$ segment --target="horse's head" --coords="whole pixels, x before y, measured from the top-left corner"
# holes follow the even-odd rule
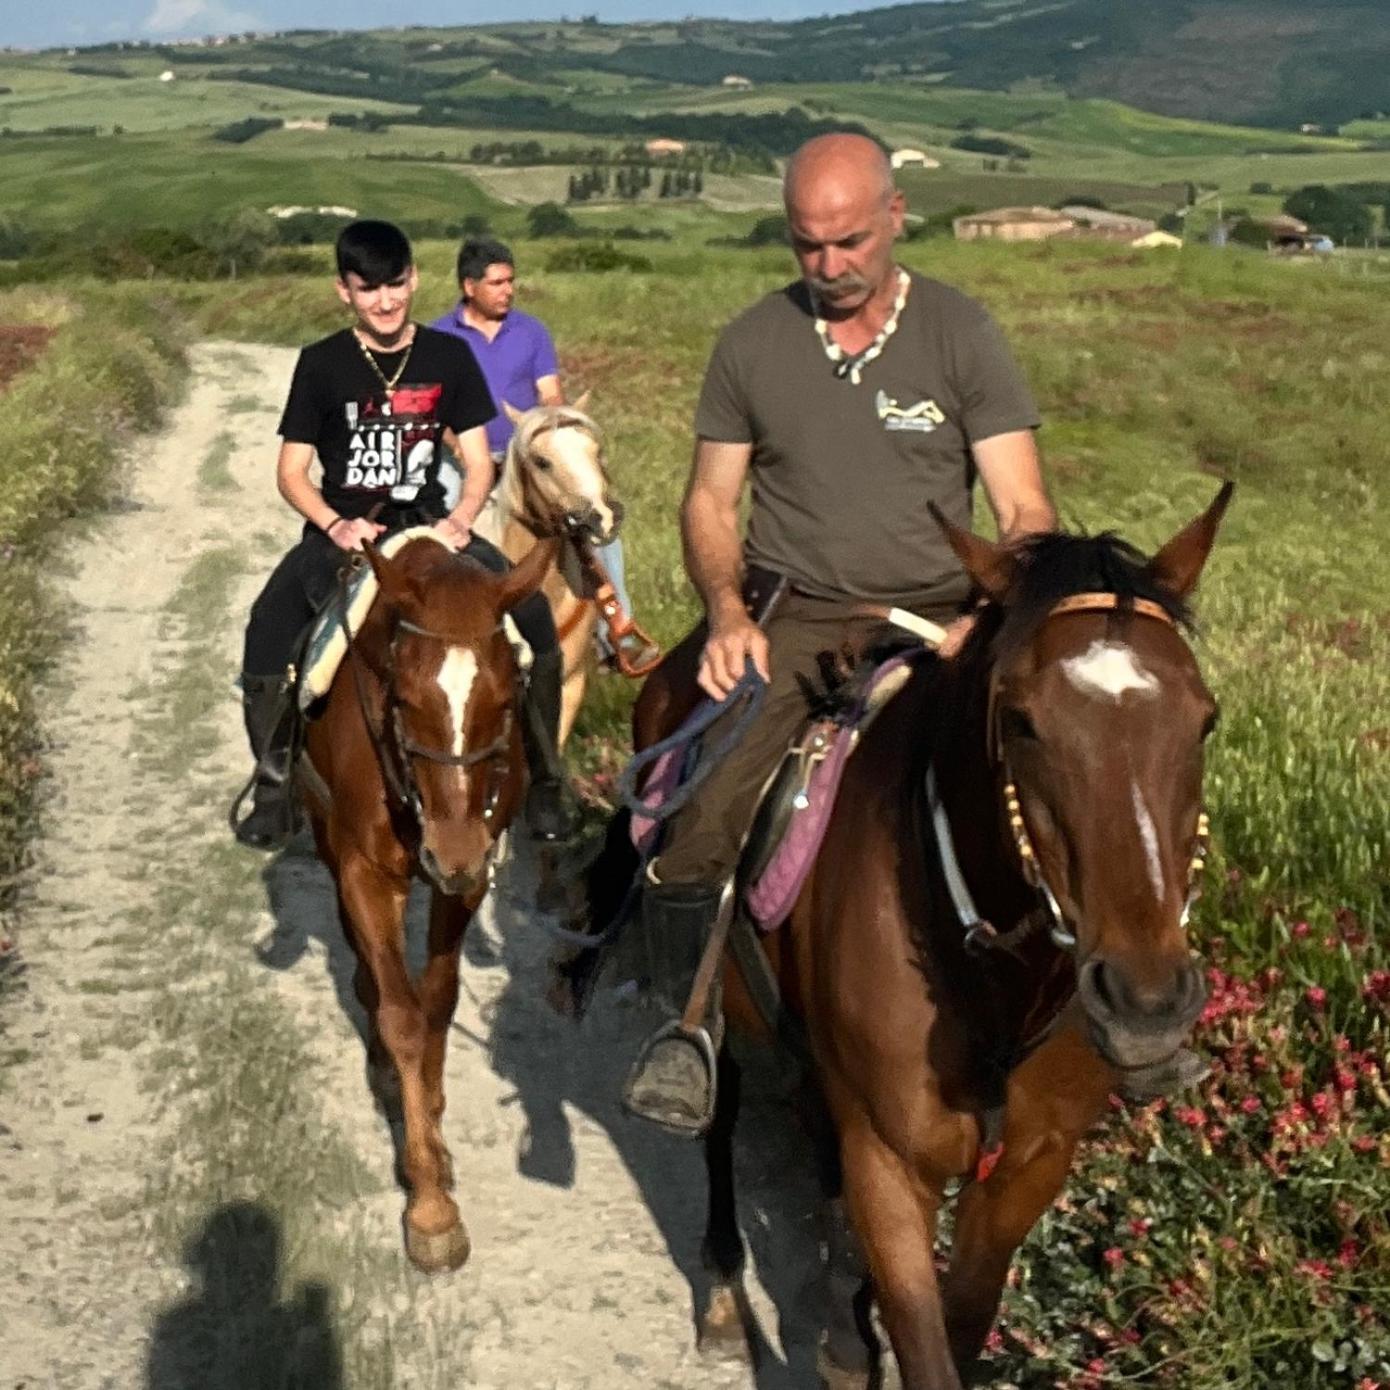
[[[1188,621],[1187,599],[1199,579],[1232,490],[1228,483],[1207,510],[1148,559],[1115,537],[1039,536],[1017,546],[999,546],[942,523],[967,572],[998,608],[979,636],[990,644],[989,737],[1000,782],[1001,815],[1024,874],[1050,903],[1055,939],[1075,938],[1079,995],[1100,1053],[1119,1067],[1136,1068],[1166,1059],[1181,1045],[1204,1003],[1204,985],[1186,939],[1187,910],[1205,850],[1206,823],[1202,807],[1203,747],[1218,712],[1182,632]]]
[[[370,545],[366,551],[381,585],[380,620],[384,647],[379,674],[386,688],[380,750],[391,791],[418,823],[420,867],[442,892],[465,897],[481,896],[498,839],[514,814],[521,793],[523,760],[515,712],[517,668],[502,622],[504,614],[537,589],[554,555],[554,543],[539,544],[512,570],[499,576],[429,541],[408,544],[394,560],[386,561]]]
[[[575,405],[539,405],[520,413],[504,401],[503,408],[515,426],[504,469],[503,487],[511,513],[538,536],[565,535],[590,544],[604,545],[616,538],[624,510],[614,495],[606,466],[603,438],[599,428],[584,410],[588,396],[586,392]]]

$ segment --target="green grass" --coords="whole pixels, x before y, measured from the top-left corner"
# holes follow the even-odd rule
[[[40,361],[14,380],[4,396],[8,439],[0,465],[0,706],[0,910],[8,906],[13,873],[23,861],[26,841],[33,828],[33,789],[42,769],[34,703],[37,680],[54,658],[64,621],[48,587],[55,531],[66,520],[91,514],[119,494],[121,474],[114,461],[138,431],[153,428],[180,388],[183,375],[183,326],[169,315],[169,303],[157,292],[121,293],[93,286],[78,298],[50,291],[0,294],[0,323],[47,323],[59,329]]]
[[[363,216],[457,220],[471,213],[494,214],[498,205],[458,171],[414,163],[396,164],[356,159],[313,160],[258,149],[255,141],[243,147],[167,134],[163,135],[86,138],[58,137],[0,141],[0,178],[7,190],[7,206],[20,209],[33,225],[61,229],[80,223],[113,228],[157,226],[195,228],[214,216],[246,207],[343,205],[356,208]]]

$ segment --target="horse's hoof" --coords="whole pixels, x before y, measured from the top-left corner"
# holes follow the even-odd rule
[[[754,1356],[738,1295],[732,1286],[718,1284],[711,1290],[705,1310],[698,1327],[697,1346],[702,1356],[708,1359],[753,1363]]]
[[[407,1223],[405,1227],[405,1247],[408,1258],[422,1272],[432,1274],[455,1270],[466,1262],[471,1252],[471,1243],[464,1224],[460,1221],[444,1232],[432,1234],[418,1231]]]

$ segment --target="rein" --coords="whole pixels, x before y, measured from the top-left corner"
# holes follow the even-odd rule
[[[388,790],[400,809],[409,812],[417,829],[423,829],[425,817],[422,800],[410,761],[417,756],[435,764],[466,769],[507,757],[511,744],[513,709],[506,708],[502,733],[486,747],[457,754],[419,744],[405,734],[399,703],[393,699],[395,640],[401,630],[434,640],[447,646],[455,645],[447,636],[398,617],[388,644],[389,662],[385,672],[371,671],[383,688],[383,700],[390,708],[390,728],[400,763],[393,757],[381,730],[376,727],[370,712],[370,703],[362,667],[371,668],[349,628],[346,604],[346,588],[340,590],[339,618],[344,632],[361,715]],[[500,796],[502,779],[492,778],[482,816],[485,823],[491,825]]]

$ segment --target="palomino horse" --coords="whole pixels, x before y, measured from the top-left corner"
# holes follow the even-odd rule
[[[465,929],[487,890],[499,838],[521,802],[525,763],[515,710],[519,672],[502,622],[506,612],[536,590],[554,558],[555,542],[542,543],[508,574],[494,575],[429,538],[411,540],[389,562],[367,548],[381,590],[335,678],[323,716],[308,727],[301,783],[320,857],[335,879],[341,924],[356,956],[355,990],[368,1019],[368,1068],[375,1092],[394,1110],[397,1093],[404,1127],[402,1166],[408,1192],[404,1224],[407,1255],[426,1272],[458,1267],[469,1255],[469,1239],[452,1196],[452,1165],[441,1131],[445,1045],[458,994],[458,954]],[[427,961],[418,979],[409,978],[404,955],[404,914],[412,878],[419,874],[431,883]]]
[[[480,516],[475,528],[515,562],[533,547],[538,537],[554,534],[554,517],[561,517],[568,542],[586,549],[615,539],[624,510],[614,495],[606,467],[602,434],[584,410],[589,395],[586,391],[574,405],[539,405],[521,413],[503,401],[502,406],[515,426],[492,503]],[[567,572],[574,567],[555,563],[547,572],[541,589],[551,606],[563,655],[562,707],[559,740],[562,746],[572,730],[585,691],[598,613],[595,604],[574,587],[584,588],[580,576]]]
[[[1061,1188],[1078,1142],[1122,1080],[1173,1059],[1202,1006],[1205,992],[1184,929],[1203,849],[1202,748],[1216,711],[1181,629],[1230,493],[1229,483],[1208,510],[1148,560],[1114,537],[1041,536],[1007,548],[940,523],[986,602],[967,647],[950,663],[927,658],[870,728],[849,764],[820,854],[787,924],[765,940],[784,1003],[803,1023],[811,1062],[820,1166],[831,1195],[831,1313],[819,1355],[825,1385],[847,1388],[874,1384],[879,1356],[865,1312],[875,1296],[907,1390],[959,1390],[991,1327],[1013,1252]],[[736,1222],[730,1140],[738,1105],[738,1071],[726,1048],[720,1058],[719,1106],[705,1146],[711,1193],[704,1253],[716,1286],[702,1321],[702,1339],[741,1342],[743,1242]],[[695,697],[677,685],[695,652],[678,649],[645,687],[634,719],[639,747],[672,730]],[[940,1288],[933,1259],[937,1220],[947,1185],[963,1178],[947,1275]],[[734,1024],[762,1031],[738,972],[726,969],[725,1006]]]

